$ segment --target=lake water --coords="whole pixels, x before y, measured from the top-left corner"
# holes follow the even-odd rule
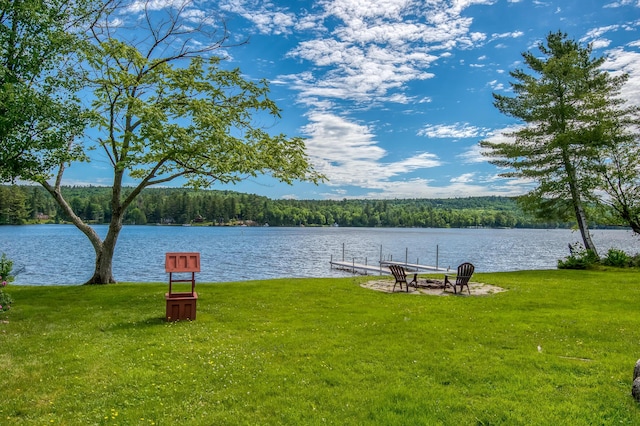
[[[366,228],[194,227],[164,226],[124,226],[118,241],[113,266],[114,277],[119,281],[144,282],[167,282],[168,277],[164,270],[164,257],[166,252],[196,251],[201,253],[201,272],[196,275],[197,282],[220,282],[287,277],[341,277],[349,274],[330,267],[330,259],[376,264],[381,258],[405,261],[456,268],[458,264],[467,261],[474,263],[478,272],[507,271],[529,269],[555,269],[558,260],[568,256],[568,244],[581,241],[579,233],[567,230],[497,229]],[[30,225],[26,226],[0,226],[0,251],[14,261],[14,269],[18,271],[14,284],[50,285],[63,284],[81,284],[90,278],[94,268],[95,254],[87,238],[72,225]],[[602,256],[612,247],[634,254],[640,252],[640,239],[627,230],[595,230],[591,233]],[[108,228],[104,225],[95,227],[103,237]]]

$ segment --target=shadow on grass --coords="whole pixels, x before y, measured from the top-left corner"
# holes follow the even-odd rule
[[[106,331],[125,330],[146,328],[159,326],[168,324],[165,317],[150,317],[145,319],[141,319],[137,321],[129,321],[117,323],[110,324],[109,326],[101,328],[101,331]]]

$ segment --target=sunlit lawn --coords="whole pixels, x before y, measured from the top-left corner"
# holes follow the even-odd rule
[[[640,354],[640,272],[575,271],[536,271],[474,275],[474,280],[505,287],[509,291],[484,297],[454,296],[445,297],[379,293],[357,285],[368,277],[336,279],[287,279],[253,282],[196,285],[199,297],[195,322],[167,323],[164,318],[166,284],[119,284],[106,286],[6,287],[16,303],[0,325],[0,424],[125,424],[266,425],[278,424],[467,425],[640,424],[640,408],[630,395],[633,367]]]

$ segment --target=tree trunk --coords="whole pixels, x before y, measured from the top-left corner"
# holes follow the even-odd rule
[[[585,212],[581,201],[574,201],[574,207],[576,215],[577,222],[584,244],[586,250],[591,250],[594,254],[599,260],[599,256],[597,252],[596,247],[591,238],[590,232],[589,230]]]
[[[122,228],[122,220],[123,214],[116,214],[114,213],[112,217],[106,237],[99,246],[93,245],[96,252],[96,258],[94,274],[85,284],[102,284],[117,283],[113,276],[112,267],[113,257],[118,236]]]
[[[597,259],[599,258],[596,247],[591,238],[588,226],[588,223],[582,200],[582,198],[577,185],[578,180],[575,168],[571,162],[568,153],[565,148],[562,153],[562,157],[567,175],[567,179],[571,196],[573,206],[578,227],[581,233],[585,249],[592,251]]]
[[[614,204],[614,207],[619,214],[622,219],[627,222],[627,223],[631,228],[634,233],[640,235],[640,215],[632,213],[630,208],[627,203],[623,204],[618,202],[619,207]],[[637,208],[635,211],[637,212]]]

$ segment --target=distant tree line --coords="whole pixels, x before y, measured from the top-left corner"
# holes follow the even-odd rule
[[[283,226],[407,227],[461,228],[466,227],[514,227],[529,228],[552,227],[572,227],[573,223],[547,222],[536,219],[521,209],[516,198],[494,196],[445,199],[317,200],[274,200],[261,196],[230,191],[177,189],[173,188],[150,188],[143,191],[133,204],[126,211],[124,224],[185,224],[194,223],[214,225],[235,225],[239,224]],[[65,223],[68,219],[55,201],[39,186],[0,186],[0,224]],[[69,200],[74,212],[88,222],[96,224],[109,223],[111,216],[111,190],[107,187],[63,187],[64,196]],[[598,218],[593,227],[617,225],[606,212],[599,211],[593,216]]]

